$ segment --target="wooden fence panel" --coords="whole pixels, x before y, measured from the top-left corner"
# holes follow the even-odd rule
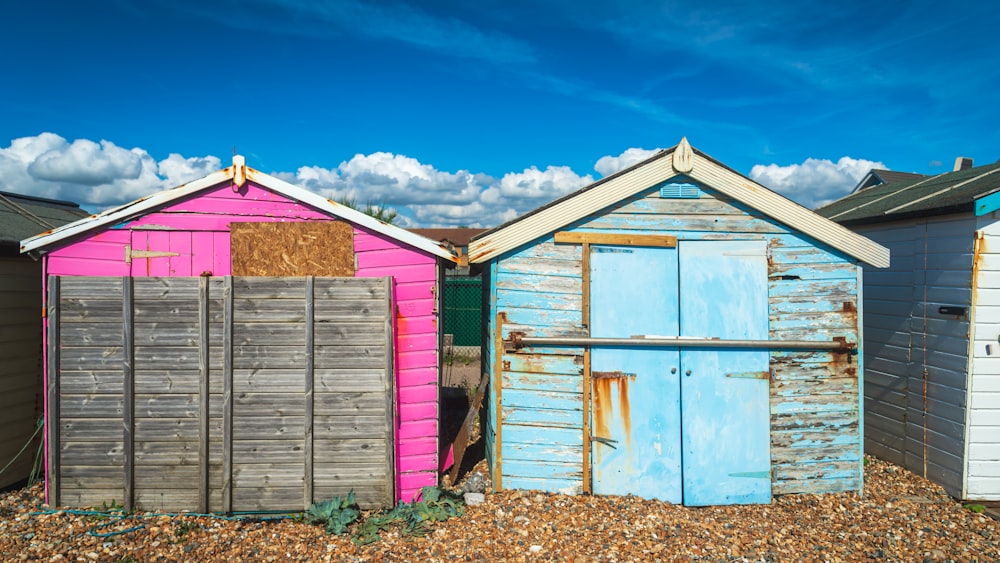
[[[301,510],[313,502],[354,490],[363,508],[391,506],[395,499],[391,278],[99,278],[65,277],[50,279],[50,416],[59,423],[50,427],[50,473],[56,505],[83,506],[114,502],[144,510],[217,512]]]

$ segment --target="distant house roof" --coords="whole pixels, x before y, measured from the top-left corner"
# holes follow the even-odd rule
[[[409,231],[439,242],[446,243],[455,248],[463,248],[468,246],[471,238],[486,231],[486,229],[480,228],[414,228]]]
[[[0,191],[0,254],[13,255],[18,254],[18,247],[21,240],[30,236],[73,222],[89,215],[74,202],[36,197]]]
[[[596,182],[473,238],[469,245],[469,259],[471,263],[482,263],[650,188],[659,183],[681,175],[702,183],[778,221],[875,267],[887,267],[889,263],[889,250],[876,243],[814,213],[731,169],[698,150],[692,149],[685,138],[675,147],[661,151],[646,160]]]
[[[915,173],[902,172],[878,169],[871,169],[865,177],[857,184],[852,193],[864,189],[874,186],[884,184],[907,181],[911,181],[926,177],[926,175]]]
[[[837,222],[847,224],[871,223],[905,218],[973,211],[980,215],[1000,209],[994,198],[983,201],[985,197],[1000,191],[1000,162],[989,165],[950,172],[932,176],[924,176],[873,186],[857,191],[817,209],[817,213]]]
[[[103,227],[113,225],[130,219],[227,182],[232,182],[241,186],[247,181],[336,217],[371,230],[457,264],[459,258],[439,243],[396,226],[378,220],[361,212],[247,166],[243,157],[237,154],[233,159],[233,165],[183,185],[155,193],[123,205],[21,241],[21,252],[44,249],[57,243]]]

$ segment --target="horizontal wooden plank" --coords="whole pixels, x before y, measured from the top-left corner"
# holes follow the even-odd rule
[[[554,234],[555,243],[565,243],[576,244],[585,243],[598,245],[661,247],[673,248],[677,246],[677,237],[669,235],[624,234],[566,231],[559,231]]]
[[[262,463],[260,464],[238,464],[233,466],[233,486],[250,488],[257,487],[297,487],[302,488],[305,483],[305,468],[303,463]]]
[[[241,464],[270,463],[276,462],[285,463],[304,463],[304,439],[260,440],[243,440],[234,437],[232,454],[234,467]]]

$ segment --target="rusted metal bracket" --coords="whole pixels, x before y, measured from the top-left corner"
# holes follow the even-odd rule
[[[613,449],[617,449],[616,445],[619,441],[608,438],[597,436],[590,436],[590,440],[609,446]]]

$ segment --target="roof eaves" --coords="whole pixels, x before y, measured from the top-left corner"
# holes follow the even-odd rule
[[[87,216],[79,220],[39,234],[21,241],[21,253],[41,249],[45,247],[104,226],[124,221],[165,204],[234,178],[234,165],[183,185],[151,194],[118,207],[107,210],[99,214]]]
[[[681,174],[674,166],[674,158],[663,158],[687,143],[684,139],[680,144],[615,175],[570,194],[540,209],[500,226],[473,239],[469,246],[469,263],[482,263],[633,195],[656,184]],[[781,222],[875,267],[887,267],[889,263],[889,250],[817,214],[749,179],[700,151],[693,150],[690,168],[684,167],[683,173]]]
[[[888,249],[804,207],[753,181],[706,155],[696,152],[693,170],[688,174],[693,178],[700,181],[745,204],[764,213],[768,216],[872,266],[880,268],[888,267],[890,258]]]
[[[21,241],[21,253],[36,250],[107,225],[116,224],[227,181],[241,182],[248,180],[355,224],[362,226],[439,257],[458,263],[458,258],[441,244],[401,228],[385,223],[356,210],[324,198],[314,193],[244,165],[242,157],[236,156],[231,166],[184,185],[152,194],[121,206],[80,220]]]
[[[473,238],[468,245],[469,263],[481,263],[584,217],[678,174],[669,158],[664,158],[674,150],[667,149],[635,165],[556,200]]]

